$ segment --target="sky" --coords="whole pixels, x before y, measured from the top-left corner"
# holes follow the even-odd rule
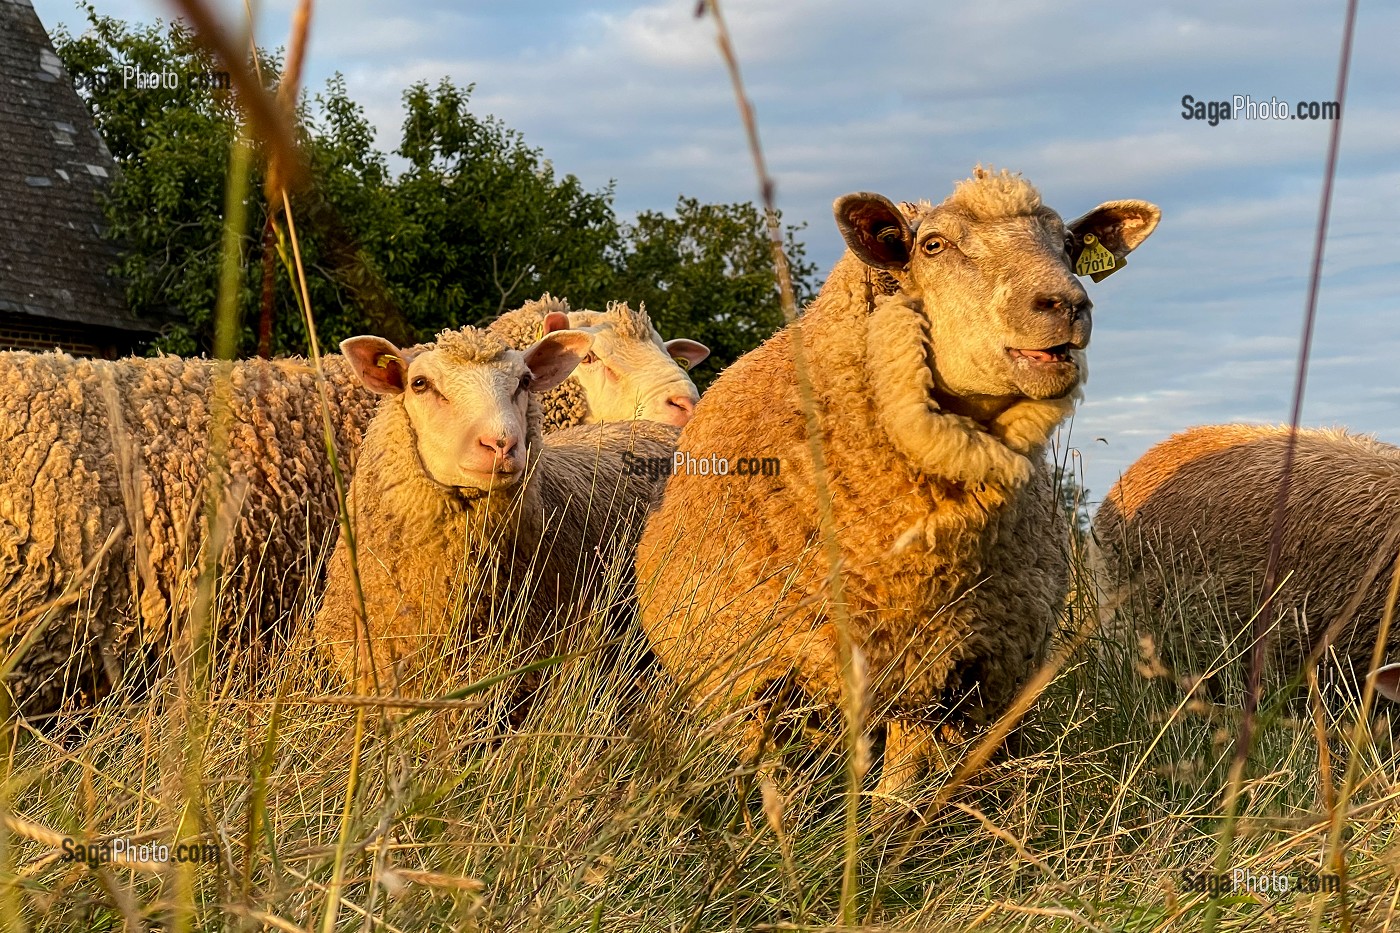
[[[974,5],[836,0],[728,0],[723,5],[753,102],[784,220],[800,224],[810,258],[827,270],[843,250],[829,207],[844,192],[869,189],[898,200],[942,199],[978,162],[1020,171],[1066,219],[1113,198],[1143,198],[1162,207],[1163,222],[1123,271],[1088,288],[1095,305],[1089,381],[1069,439],[1094,500],[1150,445],[1192,425],[1232,421],[1281,422],[1288,419],[1331,123],[1310,120],[1200,121],[1183,118],[1183,95],[1204,101],[1334,100],[1345,4],[1339,0],[1277,0],[1269,4],[1172,0],[1155,4],[989,0]],[[679,194],[714,202],[754,200],[757,190],[727,76],[715,45],[713,21],[694,18],[695,2],[486,2],[341,0],[319,6],[312,27],[305,82],[313,91],[339,71],[390,153],[399,142],[402,91],[416,81],[474,83],[473,110],[496,115],[592,190],[614,182],[619,215],[673,208]],[[1400,444],[1400,55],[1400,4],[1360,3],[1303,421],[1315,425],[1342,425]],[[170,17],[173,8],[150,0],[92,0],[99,13],[141,22]],[[272,0],[257,7],[257,35],[264,46],[284,43],[292,3]],[[83,31],[84,17],[71,0],[32,0],[46,26]],[[230,21],[243,5],[222,0]]]

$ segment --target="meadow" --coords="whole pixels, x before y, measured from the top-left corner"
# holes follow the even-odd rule
[[[472,714],[494,684],[461,685],[436,702],[350,696],[326,673],[301,625],[316,595],[283,620],[287,638],[272,645],[212,644],[142,681],[134,677],[88,710],[38,724],[12,718],[5,732],[3,869],[5,926],[38,930],[972,930],[1196,930],[1214,909],[1216,930],[1388,929],[1395,915],[1397,756],[1387,712],[1356,732],[1357,697],[1343,682],[1323,686],[1311,702],[1279,673],[1269,678],[1228,854],[1218,869],[1225,788],[1240,717],[1238,700],[1211,701],[1167,674],[1149,642],[1112,641],[1085,624],[1095,612],[1081,552],[1078,584],[1057,642],[1062,663],[1003,748],[972,774],[960,772],[960,754],[903,800],[873,800],[874,773],[867,775],[858,808],[853,904],[844,900],[846,780],[839,729],[791,734],[781,768],[760,770],[740,756],[735,716],[715,719],[690,712],[685,689],[645,663],[643,641],[609,639],[601,619],[584,621],[566,654],[540,671],[540,688],[524,720],[508,730]],[[1235,636],[1229,653],[1193,658],[1196,671],[1217,673],[1221,698],[1243,695],[1243,639]],[[1151,625],[1227,633],[1239,628],[1185,600]],[[167,862],[86,859],[117,841],[167,847]],[[1239,871],[1253,891],[1209,879]],[[236,624],[239,606],[215,605],[216,618]],[[172,854],[182,844],[196,860],[177,864]],[[838,923],[848,907],[857,913],[854,927]]]

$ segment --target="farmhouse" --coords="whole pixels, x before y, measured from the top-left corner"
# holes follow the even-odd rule
[[[116,245],[104,238],[104,218],[98,197],[117,169],[112,156],[96,131],[85,103],[77,94],[29,0],[0,0],[0,350],[22,349],[47,350],[58,347],[77,355],[112,357],[125,354],[152,336],[156,328],[127,311],[121,287],[108,272],[117,260]]]

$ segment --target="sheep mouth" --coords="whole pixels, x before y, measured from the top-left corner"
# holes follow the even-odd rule
[[[499,463],[490,471],[461,469],[463,481],[457,484],[459,489],[465,491],[470,490],[485,491],[508,488],[517,484],[523,477],[523,470],[518,466],[512,464],[508,468]]]
[[[1064,343],[1046,348],[1006,348],[1006,353],[1012,360],[1036,367],[1062,365],[1068,364],[1073,365],[1074,361],[1070,354],[1072,350],[1079,348],[1073,343]]]

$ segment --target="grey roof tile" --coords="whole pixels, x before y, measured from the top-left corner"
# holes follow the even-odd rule
[[[90,113],[55,55],[50,38],[28,0],[0,0],[0,311],[149,333],[158,328],[128,312],[120,284],[108,273],[118,260],[117,246],[100,235],[106,224],[98,198],[116,166],[96,131]]]

